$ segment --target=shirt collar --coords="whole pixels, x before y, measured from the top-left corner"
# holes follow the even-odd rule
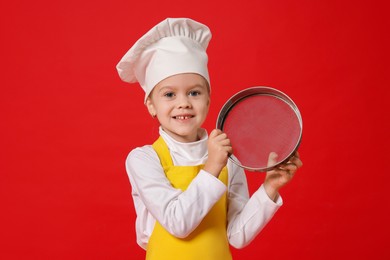
[[[180,158],[195,162],[203,161],[207,157],[208,153],[207,140],[208,142],[208,132],[204,129],[200,129],[199,136],[200,140],[193,142],[187,143],[179,142],[174,139],[167,133],[160,126],[159,131],[160,134],[166,143],[170,151],[173,161],[181,160]]]

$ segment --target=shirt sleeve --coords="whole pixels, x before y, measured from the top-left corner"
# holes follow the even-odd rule
[[[283,203],[282,199],[279,195],[276,202],[271,200],[266,193],[263,185],[249,198],[249,194],[247,182],[244,170],[233,164],[229,168],[232,174],[230,179],[229,192],[228,224],[228,238],[231,245],[236,248],[242,248],[249,244],[261,231],[272,218]]]
[[[157,155],[151,146],[146,146],[141,148],[137,148],[132,151],[127,158],[126,163],[126,168],[132,187],[132,194],[134,201],[137,214],[137,230],[138,242],[143,248],[147,242],[152,231],[150,228],[150,218],[157,220],[168,232],[177,237],[183,238],[190,234],[199,224],[204,217],[225,192],[227,187],[215,177],[205,171],[201,170],[185,191],[173,188],[166,176],[161,165]]]

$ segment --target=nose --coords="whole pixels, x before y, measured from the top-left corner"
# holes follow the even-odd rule
[[[180,95],[178,99],[177,107],[180,108],[191,108],[191,103],[188,96],[186,95]]]

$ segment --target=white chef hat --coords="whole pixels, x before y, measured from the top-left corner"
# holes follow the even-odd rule
[[[158,24],[141,37],[122,58],[116,67],[120,77],[124,81],[130,83],[140,82],[139,83],[145,92],[145,101],[155,86],[162,80],[170,76],[183,73],[196,73],[204,77],[210,85],[210,81],[207,67],[208,57],[206,51],[209,42],[211,38],[211,33],[208,27],[200,23],[188,18],[168,18]]]

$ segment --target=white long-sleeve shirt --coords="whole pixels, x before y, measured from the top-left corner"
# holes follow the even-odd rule
[[[227,187],[217,178],[202,169],[185,191],[172,187],[164,172],[157,154],[150,144],[135,149],[130,152],[126,161],[126,168],[132,187],[132,195],[137,216],[136,225],[137,243],[145,249],[154,228],[156,220],[171,234],[178,237],[186,237],[194,230],[213,206],[227,190],[228,194],[228,212],[227,216],[228,222],[227,231],[229,243],[236,248],[241,248],[249,244],[269,221],[283,203],[280,195],[275,203],[268,197],[262,185],[250,198],[245,174],[242,168],[229,161],[227,165],[229,178]],[[204,129],[200,140],[192,143],[180,143],[172,138],[160,128],[160,134],[168,146],[174,165],[179,166],[194,166],[206,163],[208,153],[207,146],[208,135]]]

